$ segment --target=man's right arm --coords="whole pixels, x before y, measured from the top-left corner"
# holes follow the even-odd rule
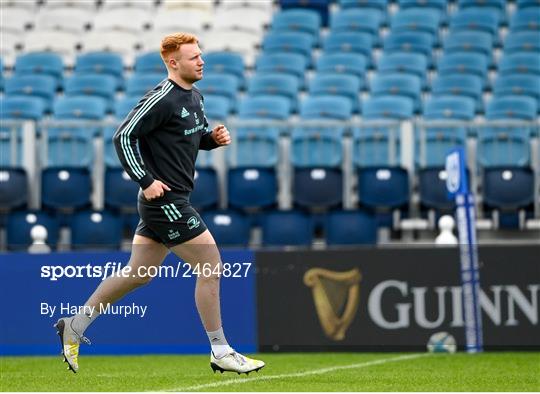
[[[157,128],[171,117],[171,112],[167,104],[163,99],[173,86],[169,82],[169,85],[165,84],[161,90],[147,96],[136,105],[119,127],[114,135],[113,140],[116,151],[123,168],[133,180],[137,182],[143,190],[147,188],[154,182],[154,178],[146,169],[140,156],[137,144],[138,138],[149,133]]]

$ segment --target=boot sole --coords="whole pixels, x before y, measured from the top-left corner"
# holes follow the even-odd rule
[[[68,364],[68,368],[67,369],[72,371],[73,373],[77,373],[77,372],[71,365],[68,361],[64,354],[63,331],[64,333],[65,323],[63,319],[60,319],[52,326],[57,329],[57,332],[56,332],[60,339],[61,345],[61,355],[63,355],[63,362]]]
[[[218,371],[223,374],[225,372],[235,372],[239,375],[243,373],[244,373],[247,375],[249,375],[249,373],[254,371],[257,372],[265,366],[263,366],[244,372],[240,372],[232,370],[228,370],[224,369],[218,365],[212,362],[211,361],[210,365],[214,373],[217,371]]]

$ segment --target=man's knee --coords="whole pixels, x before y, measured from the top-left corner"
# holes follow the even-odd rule
[[[138,267],[138,269],[135,269],[129,266],[124,268],[122,275],[125,279],[130,282],[132,286],[137,287],[147,285],[154,278],[146,270],[142,270],[143,267]]]
[[[200,264],[195,266],[194,270],[197,270],[197,277],[198,281],[209,282],[218,282],[222,274],[222,270],[223,268],[221,263],[215,264],[211,264],[207,263],[205,264]]]
[[[146,275],[136,275],[131,278],[133,284],[138,287],[141,286],[143,286],[149,284],[153,278],[152,276]]]

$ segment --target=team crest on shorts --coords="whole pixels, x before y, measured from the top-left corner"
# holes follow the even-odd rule
[[[179,231],[174,231],[173,229],[169,229],[167,234],[170,240],[176,239],[176,238],[180,237],[180,235]]]
[[[200,220],[195,216],[191,216],[187,221],[188,229],[191,230],[195,228],[198,228],[200,224]]]

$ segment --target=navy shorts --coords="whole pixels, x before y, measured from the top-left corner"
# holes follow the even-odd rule
[[[162,243],[168,247],[172,247],[181,244],[194,238],[206,231],[207,227],[196,210],[191,205],[189,201],[189,193],[182,194],[174,193],[166,193],[164,197],[148,201],[140,190],[138,198],[138,211],[141,218],[136,229],[135,233]]]

